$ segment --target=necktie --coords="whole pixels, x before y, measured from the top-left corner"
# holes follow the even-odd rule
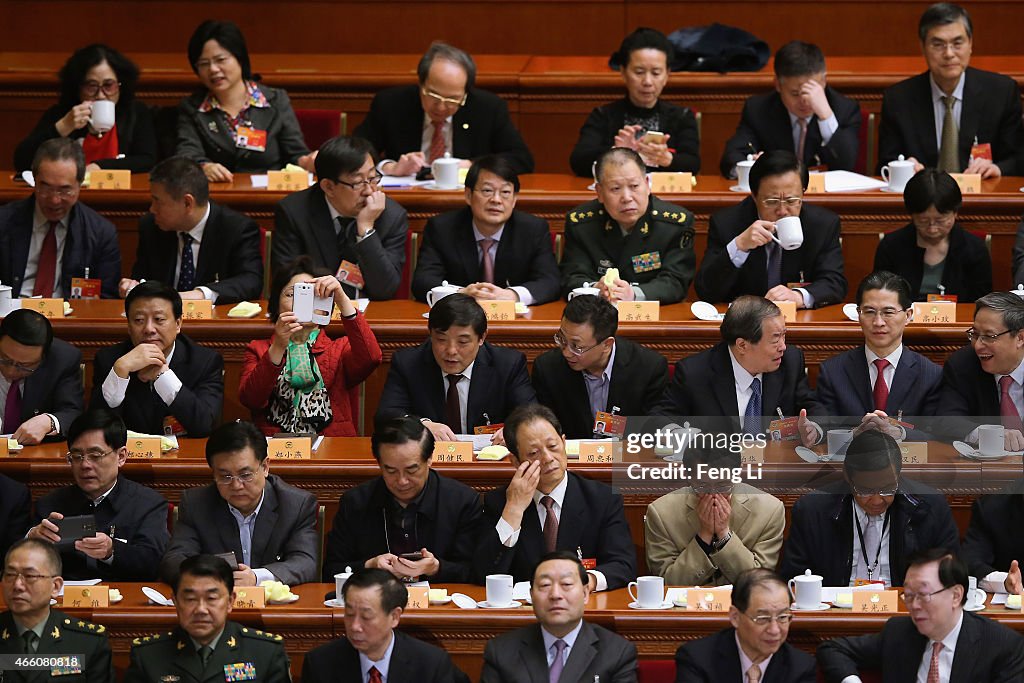
[[[761,380],[755,377],[751,383],[751,395],[744,412],[743,431],[745,434],[756,435],[761,433],[762,398],[761,393]]]
[[[457,434],[463,433],[460,399],[457,388],[459,381],[463,379],[463,375],[448,375],[448,388],[446,396],[445,415],[445,423]]]
[[[746,671],[746,677],[747,683],[758,683],[761,679],[762,675],[760,667],[758,664],[754,664]]]
[[[887,403],[889,393],[889,389],[884,377],[884,370],[890,365],[889,361],[883,358],[877,358],[873,362],[877,370],[877,375],[873,389],[873,401],[875,410],[885,410]]]
[[[13,434],[21,424],[22,408],[22,399],[20,389],[21,380],[16,380],[11,382],[8,390],[3,417],[2,427],[3,433]]]
[[[35,282],[33,289],[33,296],[52,297],[54,289],[56,274],[57,245],[55,232],[58,222],[49,222],[49,229],[44,238],[39,255]]]
[[[555,502],[550,496],[543,496],[540,503],[546,508],[546,515],[543,533],[546,552],[551,552],[555,550],[557,541],[559,523],[553,507]]]
[[[960,173],[958,147],[958,132],[957,125],[954,119],[953,108],[955,101],[954,96],[943,96],[942,100],[945,106],[945,111],[941,134],[941,144],[939,154],[939,169],[951,173]]]
[[[35,654],[37,651],[39,636],[32,630],[27,630],[22,635],[23,642],[24,644],[25,654]]]
[[[782,284],[781,262],[782,254],[782,249],[776,242],[772,241],[765,245],[767,261],[767,290]]]
[[[932,652],[930,664],[927,677],[927,683],[940,683],[939,666],[939,655],[943,647],[942,642],[934,642],[932,645]]]
[[[193,258],[192,247],[193,237],[187,233],[182,233],[182,241],[183,245],[181,253],[181,264],[177,289],[180,292],[190,291],[194,288],[195,272],[195,267]]]
[[[805,148],[808,126],[807,120],[799,118],[797,122],[800,128],[799,141],[797,146],[796,155],[801,162],[804,160]]]
[[[430,147],[428,162],[432,162],[437,159],[443,158],[446,151],[446,147],[444,135],[444,122],[432,122],[433,130]]]
[[[1000,413],[1004,427],[1011,429],[1024,430],[1019,413],[1009,393],[1010,388],[1014,381],[1011,375],[1004,375],[999,379],[1000,391]]]
[[[490,249],[494,244],[496,240],[489,238],[478,240],[482,250],[482,257],[481,264],[483,281],[494,285],[494,264]]]
[[[871,580],[876,579],[879,572],[873,570],[871,576],[868,575],[868,569],[877,561],[880,568],[880,538],[879,527],[877,518],[868,516],[867,523],[864,533],[864,548],[865,552],[864,563],[860,578]],[[876,554],[872,558],[872,552]]]
[[[561,639],[557,639],[552,646],[554,650],[554,656],[549,671],[549,683],[558,683],[564,667],[563,654],[567,644]]]
[[[368,679],[369,683],[384,683],[380,672],[375,666],[371,666],[369,670],[369,675]]]

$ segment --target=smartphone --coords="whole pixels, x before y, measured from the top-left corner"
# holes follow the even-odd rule
[[[96,524],[95,515],[84,515],[80,516],[75,516],[65,517],[61,520],[54,520],[53,523],[58,527],[58,534],[61,539],[61,544],[69,543],[86,538],[90,538],[96,536]]]
[[[233,571],[237,571],[238,567],[238,564],[236,556],[234,552],[228,552],[224,553],[219,553],[214,556],[225,560]]]
[[[416,174],[415,179],[418,181],[429,180],[433,180],[432,170],[431,166],[422,166]]]
[[[404,553],[399,555],[400,558],[405,560],[414,562],[422,560],[423,556],[422,552],[411,552],[409,553]]]
[[[638,139],[643,142],[648,143],[659,143],[664,144],[667,137],[666,134],[658,131],[645,131]]]
[[[334,305],[333,297],[314,297],[314,285],[310,283],[295,283],[293,291],[293,311],[299,323],[313,322],[318,325],[324,325],[329,324]]]

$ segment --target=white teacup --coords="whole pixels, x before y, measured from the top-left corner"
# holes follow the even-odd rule
[[[833,429],[827,431],[827,436],[828,454],[833,455],[844,454],[853,436],[852,430],[848,429]]]
[[[785,250],[793,250],[799,248],[802,244],[804,238],[802,228],[802,224],[799,216],[787,216],[779,219],[775,222],[776,230],[776,234],[771,237],[775,241]]]
[[[334,575],[336,586],[336,602],[344,606],[344,600],[343,596],[344,586],[347,581],[352,575],[351,567],[346,567],[346,571],[342,573],[338,573]]]
[[[808,568],[803,575],[799,575],[789,580],[789,588],[795,604],[798,609],[816,609],[821,604],[823,577],[812,573]]]
[[[974,576],[969,576],[969,586],[966,599],[966,606],[970,608],[979,608],[983,606],[986,600],[987,596],[984,590],[978,588],[978,579]]]
[[[512,601],[514,579],[512,575],[506,574],[493,574],[486,576],[485,580],[486,590],[486,599],[489,604],[494,605],[509,605]]]
[[[11,310],[12,292],[12,287],[5,285],[0,285],[0,317],[5,316]]]
[[[599,296],[600,290],[595,287],[576,287],[567,295],[570,300],[578,296],[588,295]]]
[[[904,159],[903,155],[900,155],[897,160],[892,161],[881,169],[882,178],[888,183],[888,189],[893,192],[903,192],[906,184],[914,175],[914,162]]]
[[[1005,444],[1004,440],[1005,430],[1002,425],[979,425],[978,430],[978,449],[981,455],[988,456],[995,456],[1003,454],[1005,450]]]
[[[459,160],[446,155],[445,157],[437,159],[431,164],[431,168],[434,179],[435,187],[447,189],[456,189],[459,184]]]
[[[748,155],[747,159],[737,162],[736,167],[737,183],[738,187],[744,191],[750,191],[749,180],[749,174],[754,162],[752,155]]]
[[[443,281],[441,285],[436,286],[427,292],[426,299],[428,304],[431,308],[440,300],[447,296],[460,292],[462,288],[458,286],[449,284],[447,281]]]
[[[89,122],[93,129],[100,134],[106,133],[114,127],[115,123],[115,102],[108,100],[97,100],[92,102],[91,116]]]
[[[637,580],[629,583],[627,589],[630,595],[640,608],[654,608],[663,605],[665,595],[664,584],[664,578],[660,576],[639,576]],[[634,594],[634,587],[636,591]]]

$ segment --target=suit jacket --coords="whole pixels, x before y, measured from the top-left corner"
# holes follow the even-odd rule
[[[393,629],[394,645],[388,665],[388,683],[469,683],[468,677],[455,666],[445,650],[417,639]],[[362,674],[358,652],[346,638],[340,638],[308,651],[304,657],[300,683],[333,683],[337,681],[361,681]]]
[[[618,413],[625,416],[647,415],[663,394],[668,380],[667,363],[662,355],[621,336],[615,336],[615,355],[606,405],[602,409],[609,411],[618,406]],[[540,355],[534,362],[532,380],[539,402],[551,408],[559,419],[567,438],[593,438],[595,416],[591,412],[590,401],[582,371],[573,370],[566,362],[559,349],[553,349]]]
[[[957,295],[961,303],[972,303],[978,298],[993,291],[991,258],[983,240],[955,223],[949,235],[949,245],[944,264],[941,282],[947,294]],[[877,246],[874,263],[874,271],[885,270],[901,275],[908,280],[914,297],[920,301],[926,300],[926,295],[920,293],[924,269],[924,248],[917,246],[917,231],[912,223],[886,235]]]
[[[260,253],[260,231],[254,220],[229,208],[210,201],[210,214],[205,226],[195,269],[195,286],[205,286],[218,294],[217,304],[237,303],[242,300],[260,298],[263,285],[263,263]],[[175,269],[181,250],[177,232],[160,230],[152,214],[147,214],[139,220],[139,241],[131,278],[156,280],[176,286]]]
[[[31,500],[27,486],[10,478],[6,475],[0,473],[0,556],[5,556],[8,549],[15,541],[20,540],[31,526],[30,516],[31,506]]]
[[[322,189],[317,184],[307,189],[291,194],[276,204],[271,260],[274,272],[300,255],[309,255],[316,265],[336,272],[342,260],[347,260],[359,266],[365,281],[365,287],[360,294],[374,300],[386,300],[394,297],[400,283],[404,264],[407,235],[409,230],[407,212],[391,198],[387,196],[384,212],[375,220],[373,234],[358,242],[351,240],[340,241]],[[344,230],[354,230],[354,218],[342,219]],[[352,297],[356,290],[345,284],[345,291]]]
[[[493,93],[471,87],[467,91],[467,101],[452,117],[452,157],[471,160],[489,154],[500,154],[510,162],[518,174],[532,173],[534,169],[533,157],[519,133],[510,121],[507,104]],[[354,131],[354,135],[369,140],[381,158],[398,159],[402,154],[422,150],[424,112],[420,99],[420,85],[405,85],[385,89],[375,95],[366,118]]]
[[[64,612],[50,608],[43,635],[37,645],[36,655],[40,657],[77,654],[83,656],[81,663],[81,674],[72,676],[64,675],[52,675],[50,670],[34,671],[4,670],[4,681],[18,683],[63,683],[69,679],[77,683],[114,683],[111,648],[105,626],[83,621],[77,617],[73,619]],[[0,613],[0,632],[11,635],[0,640],[0,655],[25,655],[23,642],[19,636],[12,614],[8,610]]]
[[[133,372],[122,403],[112,410],[121,415],[129,429],[150,434],[162,434],[164,417],[172,416],[178,420],[190,437],[206,437],[220,421],[223,398],[223,359],[219,354],[198,344],[182,333],[177,336],[169,367],[181,381],[182,386],[171,406],[166,405],[150,384],[139,380]],[[97,352],[94,362],[94,383],[91,405],[108,407],[102,393],[102,384],[117,360],[133,348],[131,341],[123,341],[113,346],[104,348]]]
[[[973,141],[992,144],[992,157],[1004,176],[1024,174],[1024,132],[1022,128],[1020,90],[1015,81],[1006,76],[969,67],[966,71],[958,138],[959,170],[967,168]],[[884,90],[879,131],[879,165],[883,166],[899,156],[914,157],[926,167],[938,166],[939,156],[936,126],[929,71],[895,84]]]
[[[1014,287],[1019,284],[1024,284],[1024,218],[1017,227],[1015,242],[1012,254],[1013,258],[1013,265],[1012,270]]]
[[[685,643],[678,648],[676,655],[676,683],[717,683],[721,681],[743,681],[745,673],[741,671],[735,628],[727,628],[712,635]],[[785,642],[771,658],[761,683],[817,683],[817,667],[813,656]]]
[[[60,279],[65,297],[70,295],[72,277],[85,277],[85,269],[89,268],[89,276],[102,282],[101,294],[103,298],[118,298],[118,282],[121,276],[121,258],[116,228],[111,222],[86,206],[79,199],[69,212],[67,235],[63,250]],[[27,198],[11,202],[0,208],[0,281],[12,287],[12,297],[31,296],[32,291],[22,292],[21,288],[29,255],[35,208],[35,193]]]
[[[504,227],[494,260],[494,284],[500,287],[523,286],[531,293],[535,304],[544,304],[559,297],[559,272],[552,247],[550,230],[547,221],[524,212],[514,211]],[[429,218],[423,233],[423,241],[412,283],[412,293],[417,300],[426,301],[426,293],[444,280],[454,284],[467,285],[483,281],[483,272],[473,229],[473,217],[469,206]]]
[[[277,580],[289,585],[317,581],[318,536],[315,527],[318,507],[314,495],[287,484],[276,475],[270,474],[266,480],[262,505],[254,527],[251,550],[251,568],[267,568]],[[160,577],[172,584],[182,560],[197,554],[234,552],[239,563],[243,560],[238,524],[228,508],[228,504],[220,495],[214,483],[203,487],[188,489],[183,492],[177,520],[169,546],[160,564]]]
[[[995,376],[983,370],[972,346],[968,345],[950,354],[943,367],[943,377],[939,394],[938,409],[944,419],[935,421],[934,430],[954,439],[964,439],[980,424],[1000,424],[1000,398]]]
[[[58,545],[63,560],[63,575],[66,580],[77,580],[99,578],[109,581],[149,581],[157,579],[157,566],[168,544],[169,536],[167,525],[168,501],[159,493],[120,475],[113,490],[96,508],[77,485],[55,489],[36,502],[34,519],[46,519],[51,512],[59,512],[66,516],[95,515],[97,531],[112,535],[115,540],[113,556],[111,563],[97,561],[74,549],[73,543],[62,543]]]
[[[440,562],[438,573],[428,578],[436,583],[465,583],[471,581],[471,568],[481,512],[480,498],[477,492],[462,483],[431,470],[417,509],[415,531],[420,547],[426,547]],[[336,573],[345,571],[346,567],[361,567],[369,558],[390,552],[385,521],[391,496],[381,476],[358,485],[342,496],[326,544],[323,578],[325,582],[333,581]]]
[[[84,391],[82,383],[81,352],[75,347],[60,339],[54,338],[42,364],[24,380],[21,423],[39,414],[48,413],[54,415],[58,420],[61,433],[65,432],[73,421],[84,409]],[[11,433],[15,430],[15,426],[5,426],[4,432]]]
[[[971,575],[983,578],[993,571],[1006,572],[1014,559],[1021,560],[1024,556],[1024,545],[1017,534],[1007,531],[1020,528],[1019,524],[1024,524],[1024,483],[1017,481],[1001,493],[978,496],[972,505],[970,522],[963,542],[962,557],[967,564]]]
[[[792,511],[789,533],[779,571],[785,579],[802,574],[807,569],[824,577],[823,586],[845,586],[849,584],[853,563],[853,548],[857,536],[854,528],[853,499],[848,485],[843,481],[799,498]],[[909,479],[901,479],[899,492],[890,507],[889,534],[889,563],[893,586],[903,586],[909,556],[920,550],[941,547],[955,555],[959,553],[959,532],[945,496],[931,487]],[[869,557],[875,549],[868,548]]]
[[[763,246],[751,251],[743,264],[738,269],[730,259],[726,246],[759,218],[753,197],[748,197],[737,205],[720,210],[713,214],[710,220],[707,248],[695,279],[695,287],[699,298],[714,303],[730,302],[744,294],[763,296],[768,291],[767,252]],[[802,246],[792,251],[782,250],[782,284],[804,281],[809,283],[805,288],[814,298],[814,308],[841,302],[845,298],[848,286],[844,271],[844,263],[840,242],[840,218],[830,210],[805,203],[800,214],[804,237]]]
[[[648,506],[645,521],[645,539],[648,567],[651,572],[664,577],[667,583],[674,585],[719,585],[732,584],[744,570],[759,567],[774,570],[778,562],[785,523],[784,505],[779,499],[743,482],[734,486],[731,498],[731,511],[729,527],[733,534],[729,542],[709,558],[696,539],[700,526],[697,510],[698,496],[688,487],[662,496]]]
[[[479,350],[473,367],[466,414],[466,428],[471,431],[473,427],[503,422],[509,413],[519,405],[536,402],[536,396],[527,374],[525,357],[522,352],[492,345],[486,341]],[[446,389],[442,371],[434,359],[429,339],[417,347],[401,350],[394,353],[375,419],[378,428],[390,418],[405,415],[413,415],[444,423]]]
[[[880,633],[853,637],[841,637],[823,641],[818,647],[817,658],[827,683],[840,683],[847,675],[857,675],[858,669],[881,670],[883,683],[899,683],[916,680],[917,672],[929,640],[919,633],[909,616],[896,616],[887,620]],[[1009,628],[982,616],[964,611],[962,625],[956,646],[949,683],[1007,683],[1024,679],[1024,639]]]
[[[790,115],[777,91],[751,96],[745,102],[736,131],[726,144],[720,163],[721,174],[726,178],[735,177],[735,165],[754,150],[761,152],[780,150],[796,152]],[[809,167],[825,165],[830,170],[855,170],[860,141],[861,114],[858,102],[839,93],[830,86],[825,86],[826,97],[840,125],[827,144],[823,144],[818,117],[813,114],[808,125],[802,162]]]
[[[603,627],[583,621],[581,629],[565,663],[558,683],[575,683],[600,679],[613,683],[635,683],[637,679],[637,654],[635,645]],[[549,683],[549,670],[542,632],[539,623],[507,632],[489,641],[486,645],[480,683]]]
[[[606,577],[608,591],[623,587],[636,576],[636,557],[628,523],[625,518],[622,497],[606,484],[588,479],[567,471],[568,483],[559,520],[556,548],[561,550],[580,551],[585,559],[596,558],[596,569]],[[543,535],[535,504],[531,503],[524,512],[519,537],[515,547],[506,547],[500,541],[495,528],[506,502],[507,486],[485,493],[483,516],[480,526],[480,535],[474,560],[476,579],[481,585],[488,574],[505,573],[514,575],[516,581],[530,581],[539,558],[545,554]]]

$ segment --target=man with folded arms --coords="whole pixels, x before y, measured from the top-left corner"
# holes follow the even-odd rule
[[[933,681],[950,682],[974,680],[990,683],[1009,683],[1024,679],[1024,639],[1009,628],[987,618],[964,610],[968,587],[968,573],[964,563],[943,549],[929,549],[910,559],[902,600],[910,616],[893,616],[886,621],[880,633],[853,637],[841,637],[823,641],[818,647],[817,660],[828,683],[861,683],[859,670],[880,670],[884,681]]]
[[[121,418],[106,408],[95,408],[79,416],[69,427],[67,460],[75,484],[54,490],[41,498],[35,505],[36,519],[42,520],[28,531],[28,537],[41,538],[56,544],[61,553],[65,578],[72,580],[98,578],[109,581],[149,581],[157,578],[157,565],[167,546],[169,535],[167,528],[168,502],[162,495],[121,475],[120,471],[127,459],[127,431]],[[58,525],[61,519],[83,515],[94,515],[96,532],[94,536],[63,543]]]

